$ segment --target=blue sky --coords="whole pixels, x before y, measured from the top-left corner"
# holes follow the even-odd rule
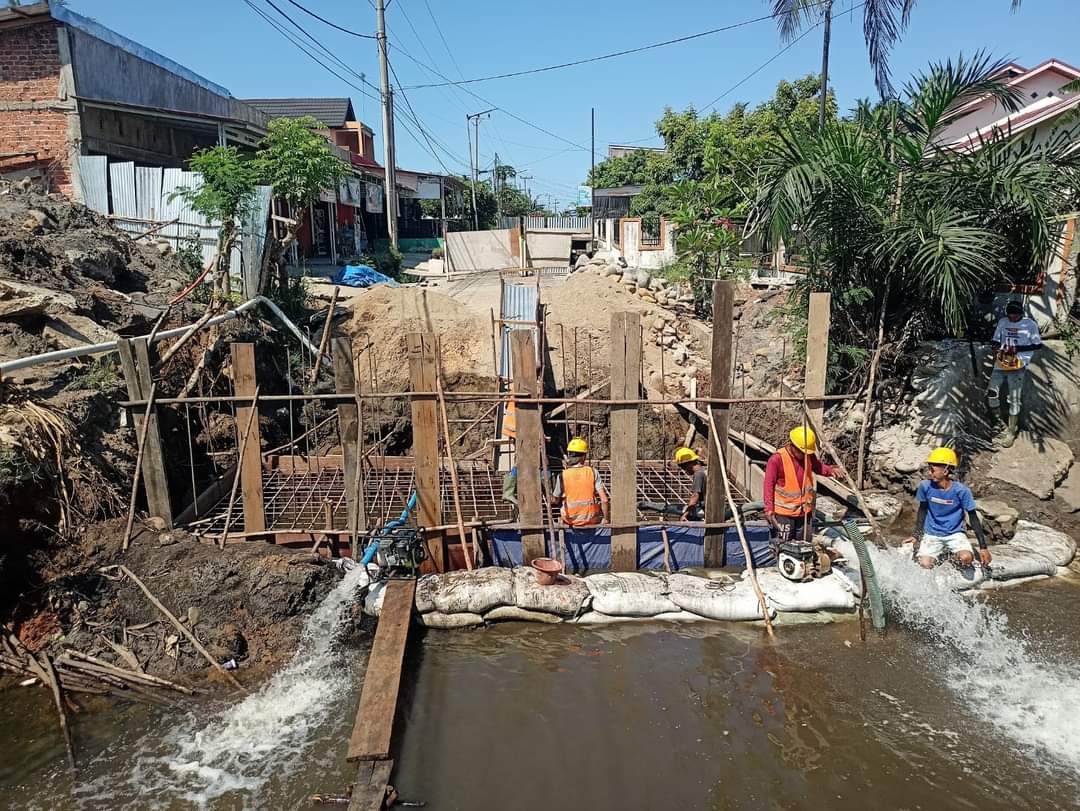
[[[421,123],[439,143],[433,150],[450,172],[466,173],[468,156],[465,114],[497,105],[547,132],[496,111],[480,125],[481,163],[492,164],[493,153],[531,176],[530,190],[566,203],[589,169],[590,107],[595,107],[598,160],[609,143],[657,144],[652,125],[666,107],[704,106],[776,54],[782,47],[773,24],[768,20],[688,42],[606,61],[531,76],[467,85],[482,101],[461,88],[416,88],[405,93]],[[763,16],[765,0],[687,0],[663,3],[640,0],[516,3],[476,0],[392,0],[387,15],[392,62],[403,87],[443,81],[403,55],[407,54],[451,79],[469,78],[559,63],[652,43]],[[381,122],[376,103],[325,70],[291,44],[241,0],[188,0],[183,4],[126,0],[70,0],[68,6],[226,86],[236,97],[309,96],[352,96],[357,115],[376,130],[376,149],[382,159]],[[1027,0],[1019,14],[1009,13],[1009,0],[923,0],[892,60],[894,78],[899,81],[933,61],[982,48],[1027,65],[1052,56],[1079,65],[1076,0]],[[842,108],[874,93],[858,12],[834,23],[831,78]],[[755,103],[769,97],[777,81],[820,69],[821,29],[817,29],[717,103],[722,111],[738,100]],[[347,65],[377,86],[379,74],[375,42],[332,30],[284,0],[273,0]],[[301,4],[344,27],[373,33],[376,13],[367,0],[298,0]],[[399,166],[431,171],[444,170],[414,126],[403,121],[397,132]],[[275,17],[266,0],[249,0]],[[837,0],[837,9],[849,8],[854,0]]]

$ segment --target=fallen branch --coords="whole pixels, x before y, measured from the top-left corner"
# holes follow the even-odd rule
[[[91,655],[70,648],[65,650],[64,657],[76,661],[70,663],[77,669],[94,671],[100,670],[125,680],[149,686],[159,687],[175,691],[187,695],[195,695],[195,690],[159,677],[137,671],[125,669],[111,664]],[[57,661],[63,662],[63,659]]]
[[[311,382],[313,386],[317,381],[322,359],[324,355],[327,343],[331,330],[331,324],[339,294],[340,288],[335,285],[329,305],[316,359],[311,374]]]
[[[187,330],[165,353],[154,367],[153,372],[158,372],[165,367],[168,363],[185,344],[214,316],[215,307],[212,301],[207,307],[203,315],[194,323]]]
[[[138,577],[125,566],[118,566],[119,571],[130,579],[144,594],[148,599],[162,614],[195,648],[200,654],[240,692],[247,693],[247,691],[230,672],[225,670],[211,655],[188,628],[184,625],[167,609]]]
[[[58,716],[60,727],[64,740],[69,764],[72,770],[76,770],[76,762],[71,734],[68,723],[61,686],[57,675],[52,663],[46,654],[41,654],[41,665],[46,675],[47,681],[52,693]]]

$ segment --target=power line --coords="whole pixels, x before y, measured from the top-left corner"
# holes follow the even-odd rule
[[[292,5],[299,9],[310,16],[337,30],[351,35],[357,37],[375,40],[377,37],[371,34],[366,34],[358,32],[342,27],[308,9],[295,0],[286,0]]]
[[[762,16],[688,35],[646,45],[553,65],[456,81],[448,81],[443,84],[438,83],[414,85],[406,89],[417,89],[450,85],[462,85],[542,73],[611,59],[673,45],[733,30],[775,18],[771,13]],[[824,0],[814,5],[823,5]]]
[[[428,0],[424,0],[428,13],[437,32],[445,50],[460,77],[464,80],[464,75],[442,31],[441,27],[436,19]]]

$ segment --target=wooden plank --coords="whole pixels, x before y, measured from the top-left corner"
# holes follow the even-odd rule
[[[260,429],[258,417],[251,421],[252,406],[238,406],[236,410],[236,422],[238,455],[243,459],[241,466],[241,495],[243,508],[245,533],[260,532],[266,529],[263,500]],[[231,345],[234,393],[238,396],[254,396],[257,389],[254,352],[254,344],[237,342]],[[251,427],[245,438],[244,433],[250,419]]]
[[[391,758],[384,760],[364,760],[359,762],[357,773],[357,778],[353,786],[347,811],[382,811],[384,807],[384,802],[394,762]]]
[[[804,391],[807,399],[807,406],[812,423],[819,425],[823,424],[824,402],[814,397],[822,397],[825,393],[828,358],[828,341],[831,314],[831,293],[810,293]]]
[[[637,567],[637,528],[636,489],[638,434],[638,405],[621,405],[610,407],[611,447],[611,546],[612,568],[617,571],[634,571]],[[620,312],[612,314],[611,329],[611,380],[610,395],[613,400],[634,399],[638,396],[641,353],[641,333],[640,314],[635,312]]]
[[[351,528],[355,517],[357,496],[355,487],[358,452],[358,412],[356,402],[337,405],[339,438],[344,459],[345,480],[345,490],[348,520],[347,526]],[[354,394],[356,387],[351,340],[347,337],[335,337],[332,342],[333,364],[336,392]],[[358,517],[363,524],[364,515]],[[361,526],[361,530],[367,527]]]
[[[359,705],[349,745],[347,760],[388,759],[391,751],[391,739],[407,639],[410,626],[416,580],[390,580],[386,586],[378,624],[364,678]]]
[[[734,307],[735,285],[733,281],[715,281],[713,287],[713,319],[711,365],[711,398],[727,398],[731,396],[732,342],[732,326],[734,322]],[[724,519],[725,497],[720,469],[719,448],[727,449],[730,418],[729,406],[723,405],[710,409],[718,434],[719,443],[712,441],[709,447],[709,475],[707,481],[706,504],[706,523],[721,523]],[[707,529],[704,542],[704,562],[706,567],[717,567],[725,565],[724,529]]]
[[[140,413],[137,408],[132,410],[136,437],[141,436],[144,420],[150,420],[146,433],[146,449],[143,456],[142,474],[149,513],[163,519],[169,529],[174,525],[161,440],[158,416],[156,408],[148,413]],[[117,344],[129,396],[133,399],[147,400],[152,385],[150,370],[149,351],[144,338],[137,341],[122,338]]]
[[[520,523],[529,527],[539,527],[543,523],[540,480],[542,432],[539,407],[535,404],[521,403],[516,406],[516,438],[515,443],[517,478],[518,515]],[[532,329],[511,330],[510,337],[514,393],[530,398],[537,397],[536,356]],[[535,530],[527,530],[522,533],[522,555],[524,563],[546,554],[543,533]]]
[[[415,460],[415,478],[417,493],[417,522],[423,528],[443,525],[443,517],[439,479],[438,420],[437,422],[435,339],[431,333],[409,333],[407,339],[411,389],[413,393],[410,397],[413,434],[413,456]],[[446,567],[445,542],[442,532],[432,532],[427,535],[428,549],[437,572],[444,572]],[[401,494],[402,499],[407,498],[409,494]]]

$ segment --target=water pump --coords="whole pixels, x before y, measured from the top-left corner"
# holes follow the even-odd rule
[[[414,576],[418,574],[420,565],[426,558],[423,529],[403,526],[386,529],[377,537],[378,547],[377,560],[380,566],[379,579],[383,579],[388,576]]]
[[[777,568],[781,575],[794,582],[802,582],[823,576],[831,571],[831,561],[828,554],[818,544],[802,540],[793,540],[780,543],[777,552]]]

